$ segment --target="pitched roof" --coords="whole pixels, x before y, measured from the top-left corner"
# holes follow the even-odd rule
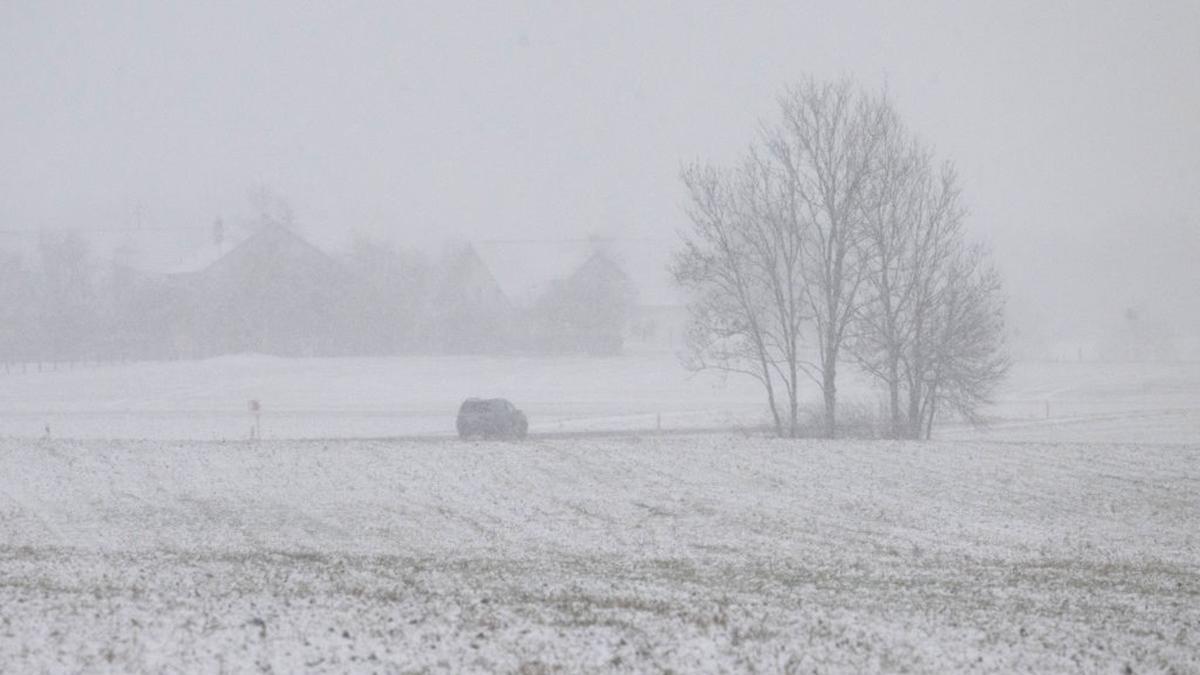
[[[485,241],[478,245],[477,252],[509,299],[518,306],[531,307],[552,284],[569,278],[600,253],[624,272],[637,292],[637,303],[644,306],[672,306],[682,304],[682,296],[676,288],[668,270],[671,250],[660,243],[649,243],[637,240],[613,240],[527,241]]]
[[[195,270],[207,274],[219,274],[223,270],[245,264],[257,257],[276,254],[287,249],[294,257],[301,257],[315,264],[323,266],[332,271],[341,269],[341,264],[326,253],[288,228],[276,225],[267,225],[260,228],[222,255],[217,256],[206,265]]]
[[[435,288],[438,302],[450,302],[464,299],[461,294],[466,293],[475,299],[493,303],[511,304],[511,298],[498,282],[493,270],[480,256],[476,248],[470,243],[449,254],[443,262],[440,275],[436,282]]]

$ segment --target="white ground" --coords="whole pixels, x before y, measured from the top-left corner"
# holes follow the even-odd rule
[[[0,444],[0,668],[11,673],[45,670],[379,670],[506,671],[587,670],[1004,671],[1200,671],[1200,448],[1188,446],[789,442],[712,435],[650,439],[562,439],[521,444],[395,441],[219,443],[12,441]]]
[[[396,437],[450,433],[457,402],[468,394],[509,395],[530,413],[534,432],[648,429],[731,426],[762,422],[760,395],[749,383],[688,376],[668,354],[613,359],[365,359],[290,361],[250,356],[189,363],[92,366],[54,372],[0,373],[0,671],[506,671],[655,670],[1200,672],[1200,365],[1022,364],[1015,369],[986,430],[946,426],[934,443],[777,441],[745,434],[534,438],[520,445]],[[245,443],[250,398],[263,401],[265,442]],[[873,394],[848,382],[846,396],[871,406]]]

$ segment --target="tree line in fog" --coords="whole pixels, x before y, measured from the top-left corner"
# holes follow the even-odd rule
[[[0,252],[0,363],[24,366],[62,362],[197,358],[240,353],[261,353],[285,356],[387,355],[410,353],[501,353],[520,352],[613,354],[621,351],[634,307],[635,290],[617,262],[597,253],[566,278],[548,280],[541,294],[528,305],[517,306],[506,295],[471,245],[453,246],[437,261],[380,240],[358,237],[348,251],[332,256],[307,243],[288,223],[260,222],[245,240],[203,268],[188,272],[156,273],[96,254],[84,232],[43,231],[31,256]]]

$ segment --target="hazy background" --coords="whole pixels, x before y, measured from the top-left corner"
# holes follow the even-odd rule
[[[750,141],[757,119],[773,114],[775,92],[806,73],[825,78],[851,75],[869,87],[887,86],[910,125],[960,168],[975,231],[992,244],[1011,291],[1010,315],[1018,330],[1050,339],[1087,340],[1137,307],[1141,320],[1175,334],[1200,334],[1200,3],[1183,2],[1074,3],[728,3],[493,3],[489,6],[391,3],[0,3],[0,248],[40,228],[206,227],[218,216],[235,223],[247,210],[247,190],[263,184],[292,203],[302,234],[327,248],[344,247],[355,230],[432,250],[442,240],[575,238],[595,234],[652,239],[646,245],[667,246],[683,222],[678,166],[691,158],[731,159]]]

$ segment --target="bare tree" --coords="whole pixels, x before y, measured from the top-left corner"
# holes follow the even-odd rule
[[[887,388],[889,405],[889,430],[892,437],[928,438],[938,408],[947,405],[972,421],[1007,368],[1003,350],[1002,296],[998,275],[987,267],[983,251],[966,247],[963,224],[965,216],[955,171],[949,164],[934,172],[930,153],[910,138],[894,118],[886,126],[885,141],[871,190],[859,259],[863,267],[863,288],[849,347],[860,365]]]
[[[689,367],[745,374],[763,384],[777,434],[795,436],[799,433],[798,403],[803,367],[800,354],[801,331],[804,323],[801,262],[803,234],[795,220],[787,218],[781,206],[786,204],[780,175],[761,154],[753,152],[737,170],[723,171],[698,164],[683,169],[683,180],[689,192],[691,229],[684,237],[684,249],[674,258],[673,273],[678,282],[695,293],[688,333]]]
[[[892,117],[891,106],[884,97],[871,97],[857,88],[849,79],[824,84],[811,79],[787,90],[780,100],[782,124],[765,132],[769,151],[787,178],[789,218],[794,222],[804,222],[805,237],[802,290],[815,325],[819,358],[815,371],[819,371],[824,403],[824,430],[827,438],[837,435],[837,369],[849,326],[856,313],[857,296],[865,270],[856,257],[863,232],[867,197],[874,181],[887,120]]]
[[[847,80],[825,85],[811,80],[788,90],[780,100],[782,122],[762,127],[760,141],[732,171],[693,164],[684,170],[691,224],[673,267],[675,278],[694,293],[688,339],[690,366],[747,374],[764,384],[777,433],[797,436],[801,380],[808,377],[822,388],[824,435],[837,436],[837,377],[840,362],[848,353],[888,390],[890,434],[895,437],[926,437],[940,407],[972,417],[1003,374],[1007,363],[1002,354],[1002,299],[998,277],[986,266],[986,255],[965,245],[958,179],[951,165],[934,170],[932,155],[909,135],[885,96],[868,96]],[[809,330],[815,335],[817,363],[805,361],[801,348]]]
[[[1004,299],[999,275],[989,262],[985,251],[980,247],[959,250],[947,268],[939,298],[933,309],[928,341],[918,341],[926,353],[924,373],[914,372],[911,380],[924,386],[920,394],[921,404],[911,420],[913,436],[929,438],[938,412],[948,407],[972,424],[980,422],[979,408],[990,400],[992,394],[1007,372],[1010,362],[1004,351]],[[918,389],[909,394],[916,400]]]
[[[911,408],[906,399],[906,374],[923,368],[914,345],[925,328],[935,295],[935,281],[959,243],[962,217],[954,174],[947,166],[938,182],[933,176],[930,154],[909,138],[899,119],[891,115],[882,124],[882,144],[876,159],[875,176],[867,192],[863,234],[859,242],[858,260],[864,278],[848,347],[861,367],[882,382],[888,393],[888,427],[891,437],[909,436],[907,418]]]

